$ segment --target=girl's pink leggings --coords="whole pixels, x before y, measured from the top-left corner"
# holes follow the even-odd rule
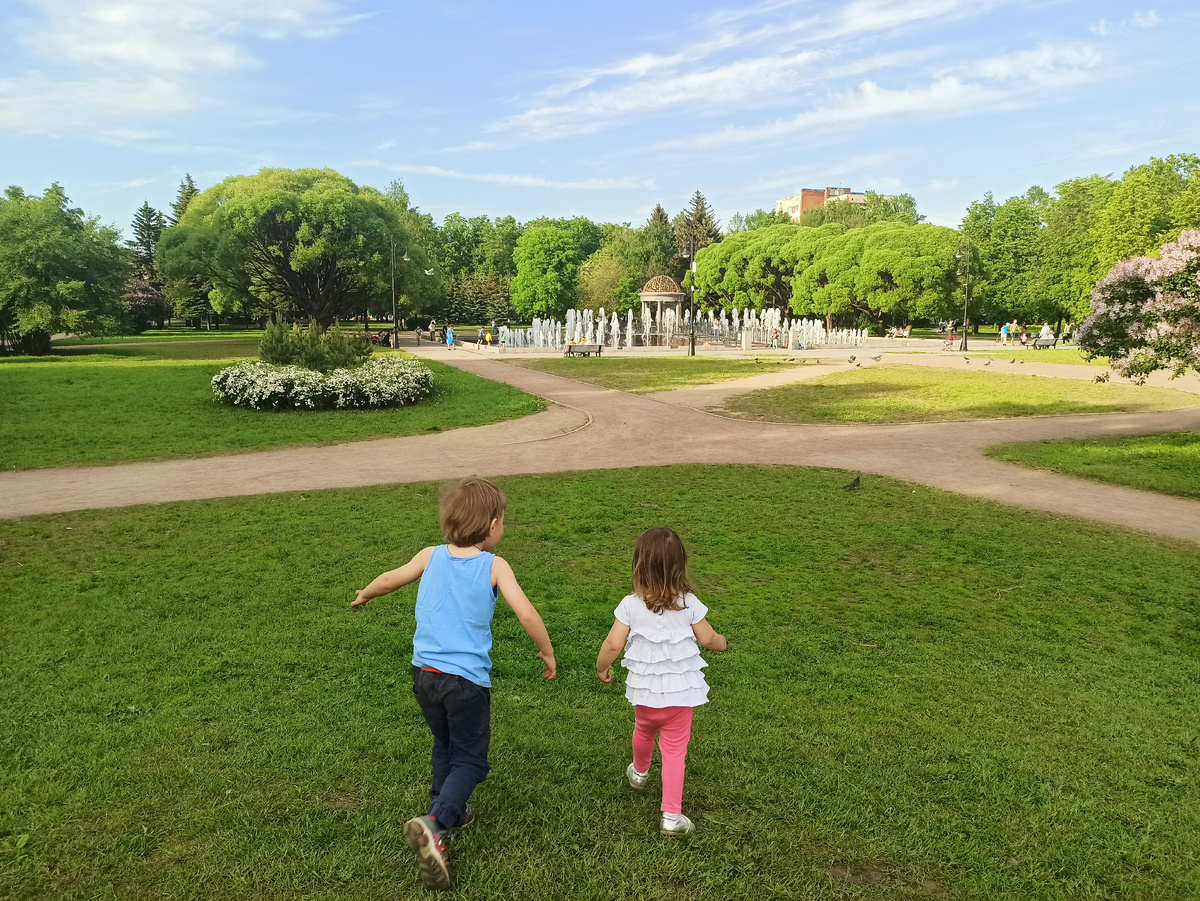
[[[681,814],[686,755],[690,739],[694,707],[653,708],[635,705],[635,725],[632,742],[634,768],[642,774],[650,770],[655,737],[659,736],[659,746],[662,768],[662,813]]]

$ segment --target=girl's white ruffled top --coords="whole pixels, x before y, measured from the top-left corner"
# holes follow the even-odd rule
[[[706,618],[708,610],[691,592],[684,596],[684,610],[667,610],[659,614],[652,613],[637,595],[626,596],[615,610],[615,618],[631,628],[621,664],[627,668],[626,697],[632,704],[654,708],[677,707],[695,707],[707,703],[708,688],[702,669],[707,665],[700,655],[700,650],[692,626]]]

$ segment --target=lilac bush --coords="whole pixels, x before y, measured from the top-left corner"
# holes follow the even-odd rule
[[[327,375],[303,367],[256,362],[240,363],[222,370],[211,379],[214,393],[220,401],[260,410],[309,409],[359,409],[397,406],[415,403],[429,395],[433,388],[433,374],[418,361],[394,357],[377,357],[355,369],[336,369]]]
[[[1089,354],[1110,357],[1112,371],[1141,383],[1155,370],[1169,370],[1174,378],[1189,369],[1200,370],[1200,230],[1183,231],[1177,240],[1163,245],[1158,259],[1141,257],[1120,261],[1093,289],[1091,300],[1092,314],[1080,325],[1079,344]]]

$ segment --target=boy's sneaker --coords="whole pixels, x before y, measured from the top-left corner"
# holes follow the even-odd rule
[[[671,836],[687,835],[692,833],[696,830],[693,823],[687,816],[680,814],[668,814],[664,813],[661,822],[661,834]]]
[[[443,836],[434,817],[427,815],[411,819],[405,825],[403,830],[406,843],[418,854],[418,871],[424,887],[431,890],[448,890],[452,888],[452,882],[449,871],[447,851]]]
[[[645,773],[639,773],[632,762],[627,768],[626,772],[626,776],[630,786],[635,790],[640,791],[644,791],[649,781],[649,770]]]

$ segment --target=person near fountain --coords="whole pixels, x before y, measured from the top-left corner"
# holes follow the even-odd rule
[[[502,595],[537,648],[545,680],[556,676],[555,652],[542,619],[517,582],[510,564],[492,553],[503,537],[507,499],[503,491],[486,479],[470,477],[453,484],[442,492],[438,514],[446,544],[421,550],[406,565],[382,574],[356,594],[352,609],[418,580],[412,662],[413,692],[433,736],[431,802],[425,815],[408,820],[403,829],[405,841],[419,856],[419,876],[427,889],[443,890],[452,888],[445,843],[450,834],[473,821],[467,802],[475,788],[489,773],[492,622],[498,593]]]
[[[706,619],[708,610],[696,597],[688,571],[686,551],[678,534],[670,528],[653,528],[641,534],[634,545],[632,582],[634,593],[624,598],[615,610],[615,621],[600,650],[596,664],[599,680],[609,684],[614,678],[611,667],[624,649],[623,666],[627,669],[626,698],[634,705],[633,760],[625,774],[632,789],[644,791],[649,780],[654,742],[658,737],[662,771],[661,834],[670,836],[690,834],[696,827],[681,811],[687,749],[690,739],[694,707],[707,703],[708,687],[701,669],[706,665],[700,655],[699,646],[722,652],[728,647],[725,637],[715,632]]]

